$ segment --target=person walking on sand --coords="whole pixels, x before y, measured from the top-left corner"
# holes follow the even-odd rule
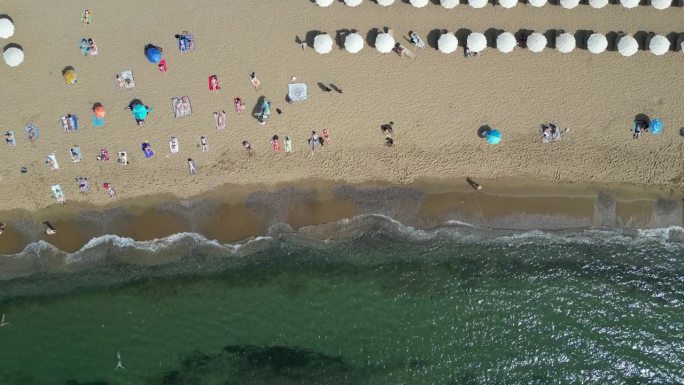
[[[469,185],[475,190],[478,191],[482,189],[482,186],[470,178],[468,177],[467,176],[466,180]]]
[[[192,158],[188,158],[188,164],[189,174],[192,175],[196,175],[197,172],[195,163],[193,159]]]
[[[208,141],[207,137],[203,136],[201,136],[200,139],[200,144],[202,152],[208,152]]]
[[[319,137],[316,132],[317,131],[312,131],[311,138],[310,136],[309,142],[311,149],[312,153],[315,149],[316,145],[320,144],[319,143]]]
[[[286,154],[288,154],[292,152],[292,144],[290,139],[287,135],[284,140],[284,147]]]
[[[48,235],[52,235],[56,234],[56,228],[47,220],[43,222],[47,227],[46,232],[44,232]]]

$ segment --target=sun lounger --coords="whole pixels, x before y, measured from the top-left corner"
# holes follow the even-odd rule
[[[134,77],[133,76],[132,71],[128,70],[129,71],[123,71],[118,74],[118,80],[115,76],[115,85],[119,88],[123,90],[126,90],[131,89],[135,87]],[[119,81],[121,81],[121,86],[119,86]]]
[[[420,49],[424,49],[425,48],[425,44],[424,42],[416,32],[411,32],[409,36],[411,41],[416,47]]]
[[[222,130],[226,129],[226,115],[224,111],[219,111],[221,112],[214,112],[214,116],[215,124],[217,130]]]
[[[415,58],[415,54],[407,48],[400,44],[401,43],[396,43],[395,48],[394,46],[394,51],[401,57],[405,56],[411,58],[409,59],[413,59]]]
[[[66,199],[63,191],[60,185],[56,184],[50,187],[54,198],[58,201],[58,203],[62,204],[66,202]]]
[[[192,107],[188,96],[184,96],[182,97],[176,97],[172,98],[172,106],[174,113],[175,118],[179,118],[188,116],[192,114]]]

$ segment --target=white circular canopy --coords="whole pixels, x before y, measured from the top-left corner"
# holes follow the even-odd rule
[[[410,2],[414,7],[419,8],[425,7],[429,2],[429,0],[410,0]]]
[[[484,34],[477,32],[473,32],[468,35],[467,40],[467,46],[471,51],[476,52],[481,52],[486,48],[487,44],[487,40]]]
[[[10,37],[14,34],[14,30],[15,30],[13,22],[10,19],[6,18],[0,18],[0,38],[6,39]]]
[[[364,46],[364,41],[362,36],[357,33],[352,33],[346,36],[344,44],[345,50],[351,53],[358,53]]]
[[[509,9],[514,7],[517,5],[518,1],[519,0],[498,0],[498,3],[501,7]]]
[[[602,53],[606,50],[608,45],[608,41],[605,35],[598,33],[594,33],[587,39],[587,48],[591,53],[598,54]]]
[[[458,40],[453,33],[443,33],[438,40],[438,50],[443,53],[448,54],[452,53],[457,50],[458,44]]]
[[[634,8],[638,6],[640,2],[640,0],[620,0],[620,2],[624,7],[629,9]]]
[[[628,57],[634,55],[638,51],[639,47],[638,43],[634,37],[630,36],[626,36],[626,35],[619,38],[617,45],[617,49],[619,53],[623,56]]]
[[[361,4],[363,0],[344,0],[344,1],[346,5],[351,7],[355,7]]]
[[[560,0],[560,4],[563,8],[567,9],[571,9],[577,7],[579,4],[579,0]]]
[[[395,41],[393,37],[387,33],[384,32],[377,35],[375,43],[375,47],[379,52],[383,53],[387,53],[391,52],[395,45]]]
[[[314,39],[314,50],[321,54],[326,54],[332,51],[333,41],[331,37],[327,34],[318,34]]]
[[[455,8],[459,3],[459,0],[440,0],[440,3],[444,8],[449,9]]]
[[[18,66],[20,64],[24,61],[24,55],[23,51],[19,48],[15,47],[9,47],[4,52],[4,60],[6,64],[12,67]]]
[[[536,7],[540,7],[544,6],[547,2],[547,0],[529,0],[528,3],[532,6]]]
[[[487,5],[488,1],[489,0],[468,0],[468,4],[473,8],[480,9],[478,8],[483,8]]]
[[[656,35],[649,41],[649,50],[654,54],[659,56],[665,54],[669,50],[670,46],[670,41],[664,36],[660,35]]]
[[[651,4],[655,9],[662,10],[666,9],[670,7],[672,3],[672,0],[651,0]]]
[[[504,53],[508,53],[512,52],[517,44],[517,40],[513,34],[509,32],[503,32],[497,36],[496,45],[497,43],[497,48],[500,52]]]
[[[557,50],[562,53],[569,53],[573,51],[576,47],[576,39],[572,34],[568,33],[563,33],[556,37],[556,41],[555,45]]]
[[[381,6],[386,7],[391,5],[396,1],[394,0],[377,0],[377,3]]]
[[[605,7],[609,2],[609,0],[589,0],[589,4],[592,8],[599,9]]]
[[[534,32],[528,36],[526,43],[528,49],[533,52],[538,53],[543,51],[547,44],[547,40],[545,36],[540,33]]]
[[[321,7],[327,7],[331,5],[335,1],[333,0],[316,0],[316,4]]]

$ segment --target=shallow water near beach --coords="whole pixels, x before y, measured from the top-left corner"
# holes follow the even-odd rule
[[[680,242],[681,228],[645,231],[497,232],[454,223],[431,230],[416,230],[381,216],[364,216],[323,226],[313,226],[294,233],[285,227],[240,244],[222,245],[192,233],[147,243],[103,236],[75,254],[66,254],[40,243],[20,256],[44,272],[43,265],[62,259],[65,272],[41,273],[0,281],[0,310],[10,324],[0,328],[0,375],[3,384],[570,384],[683,383],[684,351],[684,245]],[[118,351],[125,369],[116,369]]]

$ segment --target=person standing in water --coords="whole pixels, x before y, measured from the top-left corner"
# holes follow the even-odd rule
[[[44,224],[48,227],[47,228],[45,233],[48,235],[52,235],[56,234],[56,228],[48,221],[44,221],[43,224]]]

